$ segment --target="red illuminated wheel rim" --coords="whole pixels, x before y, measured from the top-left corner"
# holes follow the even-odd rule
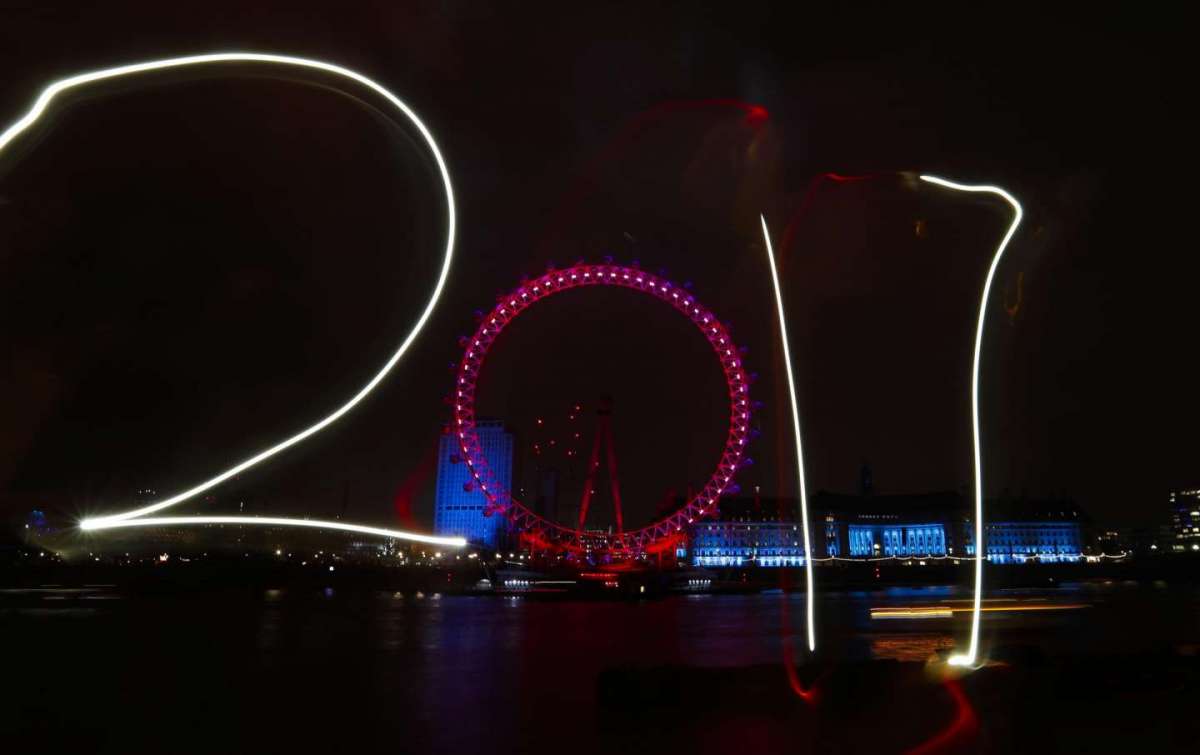
[[[454,408],[452,430],[456,435],[464,460],[488,502],[488,513],[502,513],[535,543],[545,547],[572,550],[643,552],[655,545],[679,538],[688,524],[716,513],[719,497],[730,489],[749,440],[750,406],[746,376],[739,351],[725,327],[684,288],[635,268],[612,265],[579,265],[550,272],[515,289],[482,318],[473,336],[465,341],[463,356],[458,366],[452,401]],[[522,312],[545,297],[588,286],[613,286],[632,290],[663,300],[694,323],[715,351],[726,379],[730,421],[725,443],[715,470],[702,489],[674,513],[647,526],[617,534],[599,533],[567,527],[538,515],[512,497],[490,469],[476,431],[475,398],[478,378],[488,351],[500,332]]]

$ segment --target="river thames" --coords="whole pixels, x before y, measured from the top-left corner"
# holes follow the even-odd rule
[[[108,586],[10,588],[0,592],[0,625],[8,652],[0,723],[7,739],[56,751],[252,751],[381,749],[402,752],[605,752],[669,747],[679,752],[784,751],[986,751],[1087,749],[1089,743],[1137,741],[1165,750],[1187,749],[1196,737],[1197,649],[1200,644],[1200,588],[1155,582],[1101,581],[989,592],[983,617],[984,648],[993,664],[958,681],[942,681],[927,663],[966,638],[970,592],[956,587],[896,588],[820,595],[822,651],[790,681],[784,658],[802,659],[804,594],[691,595],[641,601],[557,601],[520,597],[476,597],[314,586],[204,590],[172,595],[136,593]],[[1158,723],[1142,732],[1139,722],[1152,712]],[[1089,728],[1082,740],[1076,730],[1086,718]]]

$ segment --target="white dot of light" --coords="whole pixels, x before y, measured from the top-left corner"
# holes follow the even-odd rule
[[[345,523],[337,521],[271,517],[230,516],[214,515],[210,516],[191,516],[143,517],[122,519],[110,518],[97,518],[84,520],[79,524],[82,530],[99,530],[121,528],[187,525],[235,524],[244,525],[303,527],[336,530],[452,547],[465,547],[465,538],[424,535],[398,530]]]
[[[393,105],[419,132],[435,159],[445,191],[447,212],[447,232],[444,256],[439,276],[423,312],[396,351],[373,377],[343,405],[316,423],[202,483],[161,501],[122,513],[82,520],[82,529],[99,529],[159,511],[187,500],[213,487],[311,436],[336,421],[362,401],[387,375],[409,348],[425,325],[440,297],[449,273],[456,233],[456,209],[449,173],[442,155],[428,128],[402,100],[378,83],[350,69],[318,60],[289,56],[244,52],[229,52],[169,58],[87,72],[56,81],[45,88],[27,113],[0,134],[0,154],[15,139],[40,119],[56,96],[65,91],[100,81],[153,71],[191,66],[227,63],[263,63],[318,70],[348,79],[372,90]],[[355,530],[367,533],[391,533],[384,536],[416,539],[424,536],[366,527]],[[307,520],[281,520],[276,523],[311,527]],[[343,529],[357,526],[339,525]]]
[[[983,534],[982,472],[979,409],[978,399],[981,352],[987,303],[996,270],[1003,254],[1023,218],[1023,210],[1017,199],[1000,187],[988,185],[965,185],[930,175],[920,175],[921,180],[952,190],[975,193],[987,193],[1000,196],[1010,205],[1014,213],[1013,220],[997,248],[987,273],[983,287],[977,321],[973,360],[971,397],[975,490],[975,580],[970,640],[967,652],[951,656],[947,663],[957,666],[973,666],[977,661],[980,626],[983,566],[986,547]]]
[[[803,535],[805,552],[806,604],[806,621],[809,652],[815,651],[815,600],[811,545],[810,541],[807,497],[797,395],[796,391],[786,327],[786,319],[779,280],[768,227],[764,216],[760,216],[764,238],[773,284],[790,401],[797,465],[797,475],[801,505]]]

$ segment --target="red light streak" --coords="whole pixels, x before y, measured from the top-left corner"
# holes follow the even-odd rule
[[[572,226],[585,199],[596,191],[598,183],[596,178],[605,168],[618,162],[623,154],[653,127],[659,125],[673,114],[711,111],[718,114],[723,110],[743,113],[742,123],[749,131],[751,144],[763,134],[762,128],[769,120],[769,111],[763,106],[731,98],[710,98],[697,100],[674,100],[661,103],[631,118],[613,140],[595,155],[580,173],[580,179],[564,196],[540,243],[540,249],[549,252],[558,248],[566,229]]]
[[[827,180],[838,183],[853,183],[868,180],[880,174],[869,174],[853,176],[827,172],[813,177],[785,226],[779,246],[779,251],[775,263],[778,274],[782,277],[785,269],[789,253],[794,241],[798,226],[807,212],[822,182]],[[788,443],[786,423],[775,423],[776,449],[785,449]],[[785,476],[788,465],[782,461],[783,450],[779,450],[781,463],[776,464],[777,490],[785,490]],[[775,390],[775,403],[781,406],[787,404],[786,386],[780,381],[776,381]],[[777,375],[783,372],[782,355],[779,350],[773,350],[773,367]],[[776,336],[778,338],[778,326],[775,324]]]
[[[956,716],[949,726],[926,741],[908,750],[906,755],[930,755],[947,748],[958,740],[974,736],[978,729],[978,719],[976,714],[957,679],[948,679],[943,682],[955,705]]]
[[[844,175],[832,172],[823,173],[821,177],[840,183],[847,183],[863,181],[876,177],[879,174],[869,174],[852,176],[848,175]]]
[[[838,183],[856,183],[875,178],[881,174],[869,174],[853,176],[827,172],[813,177],[792,214],[785,228],[779,247],[780,251],[777,265],[782,273],[792,245],[798,225],[806,214],[822,182],[826,180]]]
[[[815,683],[806,688],[799,678],[796,668],[794,645],[792,641],[793,633],[791,626],[791,618],[787,596],[790,583],[790,575],[785,571],[780,571],[780,637],[782,653],[782,660],[790,688],[795,694],[807,703],[813,703],[817,700],[819,678]],[[810,600],[810,595],[805,597]]]
[[[687,540],[682,534],[676,533],[648,545],[645,549],[646,553],[652,555],[667,553],[674,549],[681,543]]]
[[[434,441],[415,467],[399,485],[394,496],[393,503],[394,514],[397,522],[407,527],[413,527],[415,523],[412,511],[412,502],[415,496],[432,477],[437,467],[438,444]]]
[[[1004,304],[1004,308],[1010,319],[1010,321],[1014,321],[1020,309],[1023,302],[1023,290],[1024,272],[1019,270],[1016,281],[1016,297],[1014,302],[1010,305],[1008,302],[1008,288],[1005,289]]]

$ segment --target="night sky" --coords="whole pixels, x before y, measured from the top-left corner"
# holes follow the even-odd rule
[[[1190,89],[1182,18],[1125,11],[1081,17],[1019,14],[982,19],[737,4],[727,15],[662,8],[634,13],[449,2],[282,11],[231,6],[0,10],[0,111],[5,125],[22,115],[45,83],[77,71],[168,55],[240,49],[324,58],[365,73],[405,98],[436,134],[455,183],[461,229],[449,286],[426,331],[389,379],[349,417],[301,446],[177,511],[333,515],[379,524],[429,524],[432,507],[432,466],[460,337],[474,330],[473,312],[550,264],[631,260],[683,284],[733,328],[763,405],[742,490],[795,494],[780,356],[758,213],[766,213],[780,255],[799,377],[810,489],[855,490],[860,464],[869,460],[880,493],[966,488],[971,481],[969,375],[975,311],[986,265],[1010,218],[1004,203],[915,184],[919,171],[1005,186],[1024,202],[1028,217],[998,273],[985,342],[982,406],[987,494],[1070,495],[1102,521],[1150,525],[1163,517],[1168,488],[1200,484],[1197,273],[1185,95]],[[67,517],[124,507],[138,488],[175,492],[209,477],[335,409],[379,368],[421,312],[439,266],[445,217],[433,165],[419,140],[363,92],[265,67],[235,66],[130,79],[73,97],[0,159],[0,514],[15,518],[37,505]],[[723,382],[705,341],[667,306],[624,290],[567,293],[531,309],[497,343],[481,380],[479,414],[505,418],[526,450],[537,436],[536,418],[562,424],[570,406],[609,394],[628,523],[646,523],[663,497],[703,483],[723,442]],[[589,451],[592,415],[584,410],[581,447]]]

